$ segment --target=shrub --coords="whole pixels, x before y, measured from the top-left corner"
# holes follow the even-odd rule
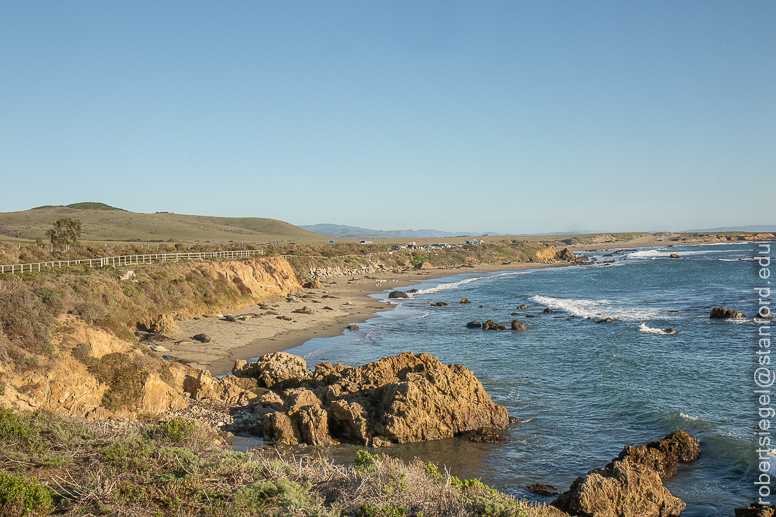
[[[149,433],[155,439],[171,442],[181,442],[191,437],[196,427],[195,421],[178,417],[168,422],[159,422],[151,427]]]
[[[52,500],[48,489],[34,480],[9,474],[0,474],[0,513],[8,515],[18,514],[24,516],[45,515],[50,512]]]
[[[129,362],[125,354],[117,353],[106,354],[100,359],[88,357],[84,361],[88,369],[98,381],[109,386],[102,398],[101,405],[107,409],[113,411],[131,407],[139,401],[143,387],[148,376],[148,372],[143,370],[133,363]]]

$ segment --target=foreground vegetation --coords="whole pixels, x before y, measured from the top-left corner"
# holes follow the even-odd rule
[[[337,465],[312,453],[300,458],[274,451],[235,452],[195,422],[178,418],[167,422],[142,422],[132,429],[112,429],[104,424],[64,420],[45,413],[19,414],[0,407],[0,516],[78,515],[177,516],[349,516],[372,517],[433,516],[546,516],[547,508],[521,502],[488,487],[477,480],[462,480],[441,471],[437,466],[417,460],[409,464],[361,450],[352,465]]]

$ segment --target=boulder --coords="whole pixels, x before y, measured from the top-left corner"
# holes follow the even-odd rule
[[[445,365],[433,356],[409,352],[354,368],[326,363],[316,366],[313,382],[318,383],[315,392],[308,389],[288,390],[281,412],[287,420],[272,412],[264,417],[265,437],[278,443],[295,443],[326,444],[325,431],[332,441],[344,440],[364,445],[385,446],[391,443],[405,443],[446,438],[482,428],[504,429],[510,422],[505,408],[494,403],[471,371],[460,365]]]
[[[169,314],[160,314],[146,320],[145,324],[143,325],[147,331],[162,334],[177,334],[182,331]]]
[[[590,471],[587,475],[578,477],[572,484],[569,490],[559,495],[551,504],[556,507],[573,515],[589,517],[661,517],[678,516],[685,507],[685,503],[673,495],[663,486],[660,476],[653,470],[645,465],[626,461],[615,461],[604,468]]]
[[[683,431],[677,431],[660,440],[651,442],[645,446],[634,447],[626,446],[615,459],[602,469],[593,470],[575,480],[569,490],[559,495],[551,504],[573,515],[604,517],[628,517],[632,516],[659,517],[679,515],[686,505],[672,494],[662,485],[662,480],[676,474],[678,463],[696,461],[700,455],[699,440]]]
[[[256,394],[239,386],[231,377],[214,378],[209,371],[200,369],[195,376],[188,375],[184,378],[183,385],[184,391],[190,395],[193,400],[206,400],[222,402],[228,404],[245,404],[258,398]]]
[[[776,516],[776,505],[772,505],[770,506],[762,504],[758,502],[753,502],[749,507],[743,508],[735,508],[734,513],[735,517],[772,517]]]
[[[542,313],[547,314],[553,313],[553,311],[550,307],[546,307],[542,312]]]
[[[440,307],[446,306],[449,305],[445,302],[440,302],[442,301],[434,303],[435,306]]]
[[[502,331],[506,329],[506,327],[502,325],[496,323],[492,320],[488,320],[482,324],[482,329],[485,330],[491,330]]]
[[[326,446],[338,443],[331,438],[329,431],[329,412],[323,408],[321,402],[313,392],[307,389],[292,389],[287,392],[282,412],[267,413],[264,417],[264,436],[266,440],[286,445],[295,445],[299,443],[305,443],[318,446]]]
[[[354,324],[353,324],[346,326],[346,329],[352,331],[354,331],[359,330],[359,326]]]
[[[433,269],[434,267],[432,264],[426,261],[425,261],[420,264],[419,263],[418,269],[425,269],[423,270],[429,269]]]
[[[526,330],[526,329],[525,325],[521,322],[516,319],[511,321],[511,330],[516,331],[522,331]]]
[[[679,255],[674,253],[670,253],[672,254],[669,254],[669,258],[674,259],[679,259],[683,258]]]
[[[525,304],[520,304],[522,305],[517,306],[517,309],[522,310],[524,310],[528,308],[529,307]]]
[[[394,298],[392,299],[401,298],[407,298],[409,297],[407,293],[400,291],[391,291],[388,296],[388,298]]]
[[[211,343],[211,339],[207,334],[201,333],[191,337],[192,340],[198,341],[202,343]]]
[[[745,318],[744,314],[733,310],[721,307],[716,307],[712,309],[709,318],[712,319],[740,319]]]
[[[321,289],[324,287],[323,286],[319,280],[315,279],[304,283],[303,286],[306,289]]]
[[[471,321],[464,325],[468,328],[482,328],[482,323],[477,321]]]
[[[459,303],[462,304],[469,304],[471,303],[469,299],[467,298],[462,298]]]
[[[249,377],[257,379],[259,387],[275,389],[286,389],[297,388],[305,384],[311,384],[313,376],[312,372],[308,369],[305,361],[300,357],[282,352],[276,352],[259,357],[256,362],[240,364],[239,368],[233,370],[234,375],[240,377]]]
[[[561,260],[565,261],[574,262],[577,258],[567,247],[556,253],[556,260]]]

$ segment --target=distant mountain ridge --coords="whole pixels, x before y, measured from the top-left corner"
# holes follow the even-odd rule
[[[776,225],[748,225],[744,226],[724,227],[706,229],[688,230],[682,233],[697,232],[766,232],[764,233],[776,232]]]
[[[472,232],[448,232],[434,229],[404,230],[376,230],[344,225],[328,224],[317,224],[313,225],[299,225],[300,228],[310,231],[339,238],[380,239],[415,238],[441,238],[476,235],[482,235],[482,233]],[[498,235],[493,232],[488,235]]]

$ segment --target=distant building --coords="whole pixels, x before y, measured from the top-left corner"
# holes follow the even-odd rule
[[[466,240],[466,244],[473,244],[471,245],[481,244],[485,241],[482,240],[474,239],[470,240]]]
[[[373,244],[373,241],[369,240],[363,240],[359,243],[362,244]]]

